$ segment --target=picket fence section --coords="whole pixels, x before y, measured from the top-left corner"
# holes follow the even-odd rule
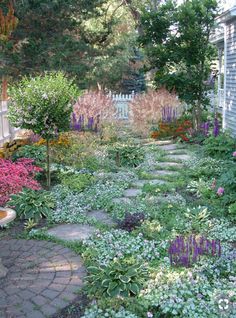
[[[116,109],[116,118],[120,120],[128,120],[129,118],[129,104],[133,99],[135,95],[135,94],[133,91],[132,94],[114,94],[110,92],[109,95],[112,99],[114,102]]]

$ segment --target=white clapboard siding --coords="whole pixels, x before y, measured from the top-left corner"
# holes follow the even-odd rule
[[[225,49],[226,55],[226,59],[225,90],[226,88],[225,95],[224,116],[225,128],[231,131],[234,136],[236,136],[236,19],[227,22],[226,27],[226,51]]]
[[[129,118],[129,101],[130,103],[133,99],[135,95],[134,92],[131,94],[117,94],[109,93],[110,98],[111,97],[115,104],[116,110],[116,118],[122,120],[128,120]]]
[[[1,147],[4,143],[4,142],[8,141],[13,138],[14,138],[16,132],[20,130],[18,129],[16,129],[10,126],[10,124],[7,118],[7,114],[8,108],[7,101],[0,101],[0,145]]]

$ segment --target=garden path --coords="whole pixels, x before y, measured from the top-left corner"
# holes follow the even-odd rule
[[[154,185],[159,185],[170,184],[172,180],[173,180],[179,177],[181,170],[184,166],[184,161],[191,159],[191,155],[186,149],[183,145],[175,144],[168,140],[169,141],[163,141],[151,142],[144,144],[147,146],[152,145],[156,145],[159,149],[163,151],[162,161],[156,161],[155,167],[147,172],[150,178],[148,179],[140,179],[133,183],[133,187],[129,189],[126,189],[124,193],[124,197],[118,199],[121,201],[128,197],[135,197],[142,194],[142,190],[140,190],[145,184]]]

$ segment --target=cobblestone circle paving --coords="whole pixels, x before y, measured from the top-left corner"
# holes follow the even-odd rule
[[[18,240],[13,239],[9,240],[0,240],[0,255],[3,264],[8,270],[7,276],[0,279],[0,318],[39,318],[48,317],[66,306],[76,298],[76,293],[83,285],[83,279],[86,274],[86,271],[82,264],[81,258],[69,249],[54,243],[45,241],[27,240]]]

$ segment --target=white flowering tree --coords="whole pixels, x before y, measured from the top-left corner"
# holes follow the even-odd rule
[[[24,78],[18,83],[9,89],[11,101],[9,107],[9,119],[13,126],[31,130],[46,140],[47,152],[47,187],[50,188],[51,179],[50,176],[50,140],[54,139],[60,132],[67,131],[69,130],[70,126],[71,115],[74,103],[78,95],[78,91],[72,80],[69,79],[61,72],[49,73],[32,78]]]

